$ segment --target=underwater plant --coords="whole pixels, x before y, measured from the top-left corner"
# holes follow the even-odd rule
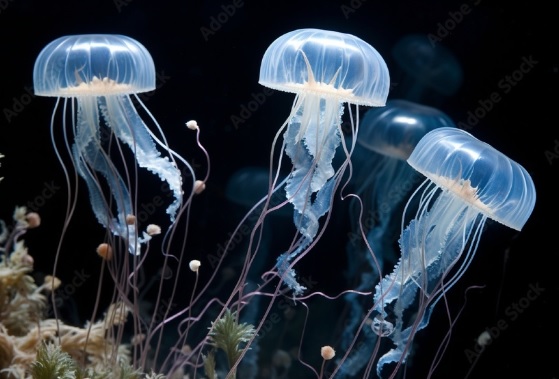
[[[0,378],[21,379],[32,377],[36,379],[48,379],[59,377],[84,378],[93,374],[108,378],[134,379],[138,376],[123,375],[131,369],[129,346],[118,342],[109,331],[113,326],[120,326],[124,318],[115,319],[116,312],[107,312],[103,318],[83,327],[69,325],[57,318],[50,318],[48,310],[48,295],[54,293],[63,284],[61,280],[50,275],[45,275],[41,285],[37,285],[36,280],[33,276],[34,262],[23,239],[28,230],[39,227],[42,218],[36,213],[27,211],[26,207],[16,207],[13,216],[14,224],[10,227],[0,220]],[[118,351],[118,360],[107,359],[107,352]],[[123,308],[117,306],[112,309]]]

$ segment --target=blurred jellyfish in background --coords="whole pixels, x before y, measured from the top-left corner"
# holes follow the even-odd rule
[[[390,267],[398,261],[399,253],[396,243],[401,229],[403,208],[408,197],[422,180],[421,176],[406,161],[416,145],[423,136],[432,130],[442,127],[455,127],[454,122],[443,111],[406,100],[395,99],[388,101],[385,107],[373,108],[366,112],[361,121],[356,147],[352,156],[353,174],[350,181],[352,193],[359,197],[350,201],[350,215],[351,231],[348,243],[348,267],[346,275],[358,291],[366,291],[378,280],[385,267]],[[370,305],[370,299],[350,293],[345,296],[350,309],[341,344],[342,349],[347,348],[355,336],[356,330]],[[375,344],[369,341],[371,351],[362,350],[363,356],[361,360],[355,357],[351,369],[348,364],[344,372],[348,374],[366,363]]]
[[[455,94],[461,86],[463,81],[463,73],[461,65],[453,53],[443,45],[430,40],[427,35],[419,34],[410,34],[400,39],[392,49],[392,55],[396,65],[392,78],[394,83],[392,96],[431,106],[440,106],[445,99]]]
[[[285,34],[274,41],[265,52],[261,65],[259,83],[269,88],[297,94],[291,112],[276,135],[271,157],[276,157],[275,151],[278,139],[283,134],[282,149],[291,160],[292,167],[284,187],[287,201],[294,206],[293,220],[298,233],[292,244],[277,260],[276,268],[284,283],[296,294],[301,294],[306,288],[297,282],[293,264],[312,247],[321,227],[319,219],[330,211],[335,192],[349,163],[349,157],[354,147],[359,121],[359,114],[350,114],[353,138],[349,147],[342,137],[341,122],[345,104],[373,106],[385,106],[390,82],[387,66],[378,52],[366,42],[352,35],[320,29],[300,29]],[[275,167],[271,169],[273,179],[271,187],[276,189],[278,176],[284,164],[281,155]],[[333,159],[340,144],[347,159],[338,167],[333,167]]]
[[[140,203],[147,200],[143,195],[140,178],[144,179],[143,168],[153,174],[161,189],[160,200],[169,199],[166,210],[170,224],[164,239],[169,242],[173,228],[181,214],[185,211],[194,193],[203,189],[203,182],[194,180],[194,172],[188,162],[170,148],[159,124],[143,104],[137,94],[155,89],[156,76],[153,59],[144,46],[132,38],[120,35],[89,34],[64,36],[53,41],[43,48],[36,60],[33,73],[35,95],[57,98],[51,121],[51,137],[57,156],[63,167],[68,187],[69,195],[64,231],[66,231],[76,208],[78,192],[78,173],[87,186],[91,207],[98,222],[107,230],[106,241],[98,250],[108,267],[114,283],[113,302],[123,302],[135,315],[135,335],[140,335],[153,327],[154,320],[139,320],[138,273],[145,257],[142,250],[147,251],[147,247],[142,248],[161,228],[137,217]],[[168,247],[161,245],[166,258],[161,266],[165,267],[169,258]],[[144,114],[153,126],[155,132],[148,127],[139,113]],[[196,123],[192,121],[186,125],[200,133]],[[139,222],[145,222],[145,232],[139,233]],[[139,353],[144,364],[147,348]],[[183,184],[188,188],[186,197],[183,193]],[[183,183],[185,176],[191,178],[187,183]],[[60,135],[64,146],[59,148]],[[166,312],[159,309],[160,315]],[[66,163],[69,158],[71,166]],[[139,105],[140,113],[135,104]]]
[[[420,208],[412,212],[413,219],[402,231],[400,239],[401,257],[393,272],[381,280],[375,290],[371,327],[377,335],[391,340],[392,348],[378,359],[377,375],[383,378],[383,370],[389,363],[396,363],[389,377],[395,377],[401,365],[405,363],[411,349],[411,344],[416,333],[427,326],[434,307],[461,277],[472,261],[478,247],[485,222],[489,218],[513,229],[520,231],[532,213],[536,197],[533,181],[525,169],[492,147],[460,129],[444,127],[428,132],[419,142],[408,159],[408,163],[427,178],[409,200],[418,199]]]
[[[410,192],[422,178],[406,161],[420,139],[431,130],[442,127],[456,127],[450,117],[439,109],[400,99],[388,100],[386,107],[370,109],[362,119],[357,140],[357,145],[352,158],[354,172],[351,181],[353,193],[359,196],[363,204],[364,213],[359,221],[359,211],[353,207],[350,219],[354,224],[358,221],[364,226],[368,242],[372,246],[376,256],[394,263],[398,254],[393,247],[394,243],[391,237],[395,237],[399,234],[401,223],[401,209]],[[357,224],[352,228],[357,232]]]

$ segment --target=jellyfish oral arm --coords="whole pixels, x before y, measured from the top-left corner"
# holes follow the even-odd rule
[[[112,162],[108,152],[104,151],[101,140],[100,117],[119,140],[130,147],[139,166],[156,174],[167,183],[174,196],[174,202],[166,209],[172,222],[182,201],[182,181],[180,171],[175,164],[166,157],[162,157],[150,135],[149,130],[137,113],[128,95],[113,95],[115,96],[85,97],[78,98],[78,112],[75,130],[76,138],[73,148],[73,154],[77,171],[86,182],[89,191],[92,208],[99,223],[110,229],[113,234],[127,240],[130,253],[136,255],[140,253],[140,245],[151,238],[145,233],[140,238],[137,234],[136,225],[126,222],[126,216],[135,214],[129,187]],[[101,175],[106,181],[118,213],[117,217],[112,217],[102,190],[98,182]]]
[[[319,219],[330,210],[336,180],[335,173],[332,163],[336,149],[341,142],[341,133],[340,128],[343,105],[337,98],[329,97],[325,98],[307,95],[301,95],[299,106],[295,108],[295,114],[290,119],[284,135],[285,152],[292,159],[293,169],[287,180],[286,189],[287,200],[294,205],[294,223],[301,236],[295,248],[279,256],[276,266],[280,275],[286,284],[298,295],[306,289],[296,281],[296,276],[293,270],[289,268],[291,260],[303,252],[313,241],[319,230]]]
[[[99,109],[96,97],[85,97],[78,99],[78,111],[76,124],[74,128],[75,132],[75,141],[72,149],[73,159],[78,173],[85,181],[88,188],[92,209],[99,223],[105,226],[114,234],[127,239],[129,246],[129,251],[134,254],[139,253],[139,246],[136,234],[135,225],[126,225],[126,215],[132,214],[132,204],[128,187],[107,154],[102,148],[99,117]],[[113,218],[99,182],[100,175],[106,180],[118,212],[117,218]]]
[[[139,166],[146,169],[159,176],[161,180],[167,182],[168,186],[174,197],[174,201],[167,207],[167,213],[172,221],[174,222],[177,211],[180,207],[183,193],[182,188],[182,179],[181,174],[175,163],[167,157],[163,157],[157,149],[149,130],[137,112],[129,96],[118,96],[106,97],[106,105],[101,107],[102,112],[106,108],[105,120],[110,121],[110,126],[114,131],[115,135],[122,141],[126,143],[134,153]]]

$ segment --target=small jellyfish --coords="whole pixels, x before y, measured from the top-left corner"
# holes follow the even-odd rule
[[[137,169],[130,166],[124,150],[129,148],[138,166],[147,169],[164,181],[173,199],[166,209],[171,221],[175,220],[178,211],[183,203],[182,175],[176,161],[184,163],[189,173],[194,173],[188,164],[169,148],[160,127],[136,94],[155,90],[155,69],[153,59],[144,46],[130,37],[119,35],[92,34],[63,36],[53,41],[43,48],[36,60],[33,73],[34,89],[36,96],[57,97],[51,124],[51,134],[59,160],[64,164],[61,151],[56,147],[54,136],[57,132],[55,122],[58,109],[62,107],[61,128],[67,145],[72,138],[72,146],[67,148],[75,169],[87,185],[92,209],[98,221],[116,236],[123,238],[130,253],[140,255],[140,245],[151,238],[148,233],[138,234],[137,227],[137,182]],[[155,124],[161,137],[157,137],[148,127],[136,109],[134,102],[138,103]],[[65,166],[65,175],[71,170]]]
[[[403,208],[409,195],[423,179],[406,161],[421,138],[430,131],[442,127],[456,127],[448,115],[438,109],[402,99],[388,100],[385,107],[371,109],[366,112],[361,121],[356,148],[352,155],[353,173],[350,183],[352,192],[358,197],[350,202],[349,219],[352,231],[348,243],[348,267],[346,276],[352,281],[358,281],[356,290],[365,291],[370,288],[371,282],[375,283],[386,266],[395,264],[399,254],[396,244],[401,227],[401,216]],[[343,345],[349,345],[354,338],[355,330],[360,323],[361,316],[370,305],[369,300],[349,293],[346,297],[350,310],[342,340]],[[355,361],[354,369],[358,366]],[[361,363],[366,364],[368,359]]]
[[[261,63],[259,83],[273,89],[296,94],[291,113],[276,135],[275,142],[283,132],[283,149],[292,162],[292,168],[285,184],[286,199],[294,206],[294,223],[300,237],[278,258],[276,267],[285,284],[298,295],[306,289],[298,283],[292,266],[296,257],[305,252],[315,240],[320,228],[319,219],[331,210],[333,195],[345,172],[353,146],[348,147],[342,137],[341,126],[345,103],[370,106],[385,106],[390,83],[388,69],[381,55],[369,44],[353,35],[318,29],[300,29],[282,35],[267,48]],[[338,168],[332,164],[337,149],[341,144],[347,158]],[[359,121],[358,115],[350,114],[354,143]],[[281,168],[281,157],[275,170],[279,173]],[[272,180],[271,187],[276,188],[276,180]],[[270,156],[276,156],[273,150]]]
[[[419,206],[414,217],[403,231],[400,238],[401,258],[391,274],[382,279],[376,287],[373,310],[377,321],[372,326],[378,335],[387,336],[394,344],[393,348],[381,357],[377,364],[377,373],[380,377],[384,365],[394,362],[398,363],[391,377],[395,375],[399,366],[405,362],[410,350],[410,345],[416,333],[427,326],[434,306],[462,276],[474,258],[485,223],[489,218],[513,229],[520,231],[532,213],[536,198],[535,188],[531,177],[523,167],[492,147],[460,129],[444,127],[429,132],[420,140],[407,161],[415,170],[428,177],[409,199],[418,198]]]
[[[435,106],[440,104],[443,99],[456,93],[463,83],[463,70],[455,55],[446,47],[441,44],[431,41],[427,35],[410,34],[400,39],[393,48],[392,55],[399,69],[394,76],[395,85],[394,92],[399,97],[412,101]]]

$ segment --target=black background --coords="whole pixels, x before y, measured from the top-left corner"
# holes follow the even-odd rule
[[[230,118],[263,89],[258,83],[259,64],[265,49],[275,38],[293,29],[314,27],[354,34],[369,42],[383,55],[392,74],[399,72],[390,51],[398,40],[409,33],[429,34],[440,37],[440,43],[451,50],[462,65],[465,80],[458,92],[435,103],[457,123],[467,121],[467,116],[494,92],[502,90],[497,83],[518,69],[525,57],[537,62],[497,103],[469,131],[523,165],[533,177],[538,195],[535,210],[520,234],[498,225],[489,229],[468,272],[451,292],[449,302],[453,315],[462,307],[465,289],[473,284],[486,287],[472,292],[453,332],[450,345],[434,377],[464,378],[470,366],[464,351],[473,348],[478,333],[506,318],[509,324],[484,352],[470,378],[521,377],[549,379],[558,377],[557,284],[557,232],[559,153],[559,132],[556,114],[559,70],[557,28],[553,9],[535,2],[500,5],[487,1],[472,2],[350,1],[237,1],[240,5],[214,33],[204,36],[203,29],[233,1],[119,1],[108,0],[60,1],[2,0],[0,8],[0,42],[1,64],[0,87],[0,153],[5,154],[0,169],[0,219],[9,220],[13,207],[38,199],[46,188],[55,189],[45,202],[35,203],[44,223],[25,237],[39,271],[49,272],[62,224],[66,198],[64,178],[50,141],[49,122],[55,100],[31,96],[33,64],[38,53],[50,41],[66,34],[105,33],[125,34],[143,43],[153,56],[160,79],[157,90],[147,96],[146,104],[168,134],[172,146],[192,162],[200,176],[206,171],[203,158],[193,145],[194,136],[183,128],[184,122],[195,118],[202,127],[202,141],[212,157],[212,169],[208,187],[195,206],[192,221],[194,249],[213,251],[237,219],[228,219],[225,185],[232,172],[247,165],[267,165],[273,135],[286,116],[294,96],[275,92],[243,124],[234,126]],[[81,210],[68,237],[65,266],[71,271],[76,264],[85,267],[96,259],[92,252],[102,232],[89,212],[85,189],[80,197]],[[423,377],[449,324],[442,308],[418,337],[417,374],[411,365],[409,378]],[[327,291],[346,259],[331,252],[315,252],[302,267]],[[510,321],[504,310],[525,297],[532,284],[545,289],[516,320]],[[398,97],[398,82],[394,78],[390,98]],[[84,287],[80,296],[92,295]]]

